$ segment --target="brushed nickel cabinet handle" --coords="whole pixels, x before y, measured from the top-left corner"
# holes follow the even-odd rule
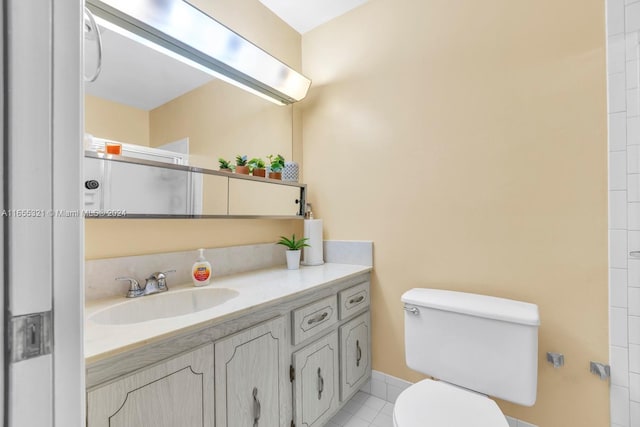
[[[261,405],[259,400],[257,396],[258,392],[258,391],[257,387],[253,387],[253,410],[254,420],[253,427],[258,427],[258,424],[261,413]]]
[[[329,315],[329,313],[327,312],[323,312],[323,313],[312,318],[307,321],[307,325],[311,325],[315,323],[319,323],[325,320],[326,320]]]
[[[318,393],[318,400],[321,400],[322,396],[322,393],[324,389],[324,380],[322,376],[321,370],[320,366],[317,371],[318,379],[317,385]]]
[[[352,297],[349,301],[349,304],[358,304],[365,300],[365,296],[361,295],[360,296],[353,298]]]

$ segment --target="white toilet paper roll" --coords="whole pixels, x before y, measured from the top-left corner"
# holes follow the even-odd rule
[[[324,264],[323,255],[322,219],[304,219],[304,237],[309,239],[306,243],[311,246],[303,249],[303,263],[301,264],[311,266]]]

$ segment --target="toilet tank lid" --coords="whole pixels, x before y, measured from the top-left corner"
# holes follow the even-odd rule
[[[402,302],[413,305],[485,318],[526,325],[538,326],[540,322],[538,309],[537,305],[529,303],[484,295],[436,289],[414,288],[404,293],[401,298]]]

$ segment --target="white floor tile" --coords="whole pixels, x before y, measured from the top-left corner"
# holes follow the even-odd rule
[[[352,414],[348,412],[343,409],[341,409],[330,421],[340,426],[344,426],[352,416]]]
[[[354,413],[354,417],[356,417],[364,420],[370,423],[375,419],[378,414],[379,411],[372,408],[365,406],[361,406],[358,411]]]
[[[370,396],[364,401],[364,405],[377,411],[379,411],[384,407],[387,402],[384,400],[380,398],[374,396]]]
[[[363,404],[351,400],[344,405],[342,409],[344,411],[354,414],[359,410],[362,405]]]
[[[377,427],[393,427],[393,421],[392,416],[385,414],[379,414],[374,420],[372,424],[372,426]]]
[[[402,388],[389,384],[387,384],[387,396],[386,400],[389,402],[395,403],[395,402],[397,398],[403,390]]]
[[[387,396],[387,384],[382,380],[376,379],[374,377],[371,381],[371,394],[376,397],[386,400]],[[640,287],[640,282],[639,285]]]
[[[392,403],[388,402],[387,401],[379,413],[383,414],[392,415],[393,413],[394,406]]]
[[[370,423],[354,416],[343,426],[345,427],[370,427]]]

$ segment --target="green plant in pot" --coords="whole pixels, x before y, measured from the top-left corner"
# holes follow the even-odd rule
[[[288,250],[286,251],[287,265],[287,269],[292,270],[299,269],[301,253],[301,249],[304,247],[311,247],[306,242],[308,238],[297,239],[294,233],[290,239],[284,236],[281,236],[279,241],[276,243],[285,246]]]
[[[245,155],[237,155],[236,158],[236,167],[235,169],[236,173],[248,175],[250,171],[249,167],[247,164],[247,156]]]
[[[279,154],[275,155],[271,155],[267,156],[270,163],[270,167],[269,178],[276,179],[280,180],[282,175],[282,170],[285,166],[285,160],[283,156]]]
[[[265,177],[266,175],[266,168],[265,170],[266,165],[263,159],[259,158],[251,158],[253,159],[249,160],[248,165],[253,175],[254,176]]]
[[[218,160],[219,164],[219,170],[221,171],[230,172],[232,171],[230,161],[223,159],[225,158],[220,157]]]

